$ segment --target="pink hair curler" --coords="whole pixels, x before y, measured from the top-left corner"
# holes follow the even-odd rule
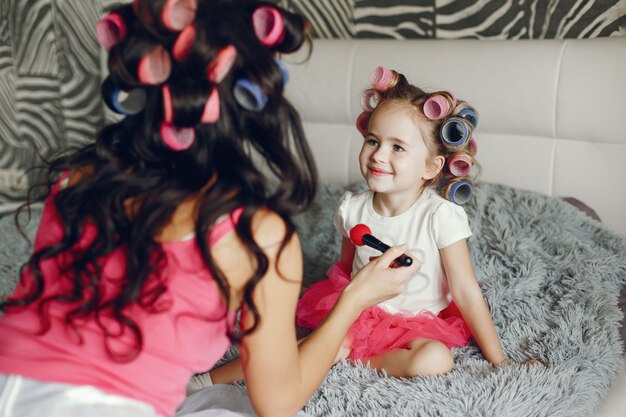
[[[362,135],[362,136],[366,136],[370,118],[372,113],[371,112],[363,111],[358,117],[356,121],[356,125],[357,129]]]
[[[195,141],[196,134],[194,128],[187,127],[185,128],[176,128],[170,123],[162,121],[160,127],[160,134],[165,145],[173,151],[182,151],[190,148]]]
[[[195,19],[197,7],[197,0],[167,0],[161,12],[161,21],[165,27],[173,31],[181,31]]]
[[[423,112],[426,117],[431,120],[437,120],[449,114],[453,110],[456,105],[456,100],[452,94],[448,92],[439,92],[431,94],[429,98],[423,103]]]
[[[141,83],[149,85],[157,85],[162,83],[167,80],[171,72],[171,60],[167,51],[162,46],[158,45],[153,48],[145,55],[141,59],[138,66],[138,79]]]
[[[121,15],[117,13],[110,13],[96,23],[96,38],[98,42],[104,49],[109,50],[126,37],[127,33],[126,23],[124,21]]]
[[[217,55],[207,66],[207,78],[213,83],[220,83],[226,76],[231,69],[237,57],[237,49],[232,45],[228,45],[219,51]]]
[[[172,48],[172,54],[174,58],[178,61],[183,61],[188,56],[197,33],[195,26],[191,25],[188,25],[181,31],[174,44]]]
[[[475,156],[477,154],[478,148],[476,141],[474,138],[475,137],[470,137],[470,141],[469,144],[472,152]]]
[[[284,39],[284,24],[282,16],[276,8],[269,6],[261,6],[256,8],[252,15],[252,20],[255,33],[261,44],[270,47],[280,44]]]
[[[463,177],[469,174],[473,164],[471,158],[466,155],[462,154],[463,155],[457,155],[451,158],[448,163],[448,168],[453,175],[459,177]]]
[[[373,111],[376,107],[380,100],[380,94],[377,90],[373,89],[368,89],[363,92],[361,96],[361,106],[364,111],[369,112]]]
[[[162,89],[162,98],[164,117],[164,121],[168,123],[173,123],[173,106],[171,92],[169,85],[165,85]]]
[[[219,120],[220,112],[220,106],[219,95],[217,89],[213,88],[204,107],[201,119],[201,123],[214,123]],[[166,84],[162,89],[163,114],[164,112],[163,120],[168,124],[173,124],[174,115],[171,88]]]
[[[377,90],[381,91],[385,91],[392,88],[396,85],[399,80],[399,74],[395,71],[389,69],[385,67],[380,66],[375,68],[370,77],[370,82],[373,87]]]
[[[214,123],[218,121],[220,116],[220,101],[218,91],[216,88],[213,88],[205,105],[201,119],[201,122],[209,124]]]

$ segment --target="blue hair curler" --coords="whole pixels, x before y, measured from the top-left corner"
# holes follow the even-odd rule
[[[139,88],[133,89],[126,91],[120,88],[114,84],[110,77],[102,83],[102,96],[107,106],[113,111],[119,114],[128,115],[133,115],[139,113],[144,109],[147,98],[146,93],[143,89]]]
[[[449,199],[452,202],[458,205],[464,205],[470,200],[472,192],[472,187],[470,182],[466,180],[458,180],[450,183],[446,186],[444,193],[445,197]]]
[[[274,58],[275,63],[277,64],[280,69],[282,73],[283,81],[283,86],[285,86],[289,80],[289,73],[285,65],[284,64],[280,59]]]
[[[240,79],[236,81],[233,93],[236,100],[240,106],[247,110],[258,112],[262,110],[266,105],[268,101],[268,97],[262,90],[258,84],[254,83],[247,79]]]
[[[468,106],[460,110],[457,114],[458,117],[461,117],[468,121],[472,126],[475,129],[478,124],[478,114],[474,108]]]
[[[454,147],[462,145],[467,141],[468,141],[471,135],[471,125],[464,118],[458,117],[450,117],[440,126],[440,136],[446,145]]]

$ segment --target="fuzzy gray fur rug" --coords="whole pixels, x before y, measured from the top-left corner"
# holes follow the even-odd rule
[[[516,364],[495,368],[488,364],[474,344],[454,350],[456,366],[448,375],[407,379],[389,378],[361,365],[343,361],[335,366],[306,406],[305,411],[315,416],[421,416],[428,417],[457,416],[591,417],[623,367],[622,343],[617,329],[623,313],[617,307],[620,288],[626,281],[626,241],[563,201],[534,193],[497,185],[479,183],[474,189],[474,198],[466,207],[473,233],[469,243],[477,277],[490,308],[506,354]],[[332,224],[332,215],[344,189],[325,185],[312,209],[296,219],[305,257],[305,283],[309,284],[324,277],[326,269],[338,258],[340,239]],[[11,219],[3,218],[0,222],[0,292],[5,293],[14,285],[19,261],[24,261],[29,246],[16,234]],[[531,358],[540,359],[546,366],[520,364]],[[236,349],[231,349],[226,357],[236,355]],[[32,236],[35,222],[27,227]]]

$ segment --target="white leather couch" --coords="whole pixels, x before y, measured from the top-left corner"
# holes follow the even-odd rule
[[[475,106],[481,115],[477,132],[478,158],[483,168],[481,179],[561,197],[575,197],[593,208],[610,229],[626,237],[626,59],[626,37],[588,40],[479,41],[471,40],[449,41],[406,41],[384,40],[315,41],[312,57],[302,64],[305,54],[285,57],[292,76],[288,88],[288,96],[300,112],[323,181],[345,185],[361,178],[356,162],[362,138],[354,126],[360,110],[360,92],[368,86],[369,74],[378,64],[396,69],[427,90],[449,89]],[[595,417],[626,417],[626,371]]]

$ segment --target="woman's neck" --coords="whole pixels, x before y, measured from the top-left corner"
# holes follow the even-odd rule
[[[397,216],[403,213],[410,208],[413,203],[421,196],[425,188],[421,186],[416,190],[411,190],[406,192],[384,193],[375,192],[373,199],[373,207],[376,213],[382,216],[389,217]]]

